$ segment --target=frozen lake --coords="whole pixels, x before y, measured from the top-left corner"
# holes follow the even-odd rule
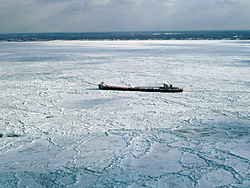
[[[168,41],[62,41],[14,43],[0,42],[0,183],[0,187],[133,187],[148,187],[250,187],[250,117],[249,113],[250,91],[250,41],[184,41],[170,40]],[[126,86],[149,86],[160,85],[167,82],[184,89],[184,93],[158,93],[110,91],[97,90],[98,84],[102,81],[109,85]]]

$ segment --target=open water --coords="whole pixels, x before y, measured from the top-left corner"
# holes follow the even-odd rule
[[[242,40],[200,40],[94,41],[56,41],[43,42],[0,42],[0,187],[165,187],[250,187],[250,118],[249,114],[250,90],[250,41]],[[158,93],[111,91],[98,90],[98,84],[102,81],[109,85],[126,86],[149,86],[160,85],[166,82],[184,89],[184,93]]]

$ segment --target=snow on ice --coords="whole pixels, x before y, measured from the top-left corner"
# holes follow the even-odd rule
[[[13,43],[0,42],[0,161],[0,187],[193,187],[250,187],[250,121],[249,114],[250,74],[250,41],[176,41],[62,41]],[[166,81],[185,90],[182,94],[110,91],[97,90],[98,84],[102,81],[110,85],[125,86],[135,86],[160,85]]]

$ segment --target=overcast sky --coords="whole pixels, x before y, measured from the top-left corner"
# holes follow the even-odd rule
[[[159,31],[182,30],[250,30],[250,0],[0,0],[0,33],[16,33],[39,32],[91,32],[114,31]]]

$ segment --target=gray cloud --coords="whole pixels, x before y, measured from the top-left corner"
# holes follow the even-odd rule
[[[153,0],[155,1],[142,0],[66,0],[0,0],[0,33],[40,32],[78,32],[101,31],[125,31],[160,30],[191,30],[214,29],[226,30],[227,29],[250,29],[250,0],[211,0],[207,1],[201,0]]]

